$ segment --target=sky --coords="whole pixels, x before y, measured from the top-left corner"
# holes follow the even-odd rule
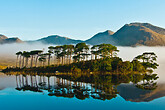
[[[8,37],[18,37],[22,40],[34,40],[49,36],[50,35],[58,35],[67,37],[75,39],[85,40],[90,38],[99,32],[102,32],[107,30],[111,30],[115,32],[123,26],[123,25],[134,22],[145,22],[158,26],[165,28],[165,0],[0,0],[0,34],[4,34]]]

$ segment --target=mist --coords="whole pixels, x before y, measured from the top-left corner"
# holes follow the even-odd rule
[[[18,43],[20,44],[16,43],[14,44],[6,44],[0,45],[0,57],[15,57],[15,53],[19,51],[24,51],[39,50],[43,50],[45,52],[49,49],[46,49],[50,46],[56,46],[54,45],[48,45],[40,43],[34,43],[36,44],[32,43],[33,44],[27,43]]]
[[[117,48],[121,51],[118,54],[118,56],[122,58],[123,60],[127,60],[132,61],[134,57],[135,57],[145,52],[154,52],[157,56],[157,61],[155,61],[159,64],[158,69],[155,70],[154,73],[158,74],[159,77],[158,82],[161,83],[165,83],[165,72],[164,74],[165,70],[165,47],[151,47],[141,46],[139,47],[119,47]]]
[[[145,52],[153,52],[158,56],[157,61],[157,62],[159,65],[158,69],[155,70],[154,73],[157,73],[159,77],[158,83],[159,82],[165,82],[165,72],[164,74],[165,68],[164,69],[165,65],[165,47],[150,47],[140,46],[138,47],[118,47],[119,52],[118,55],[120,57],[124,60],[127,60],[132,61],[135,56],[136,58],[136,56],[141,54]],[[8,44],[0,45],[0,60],[1,62],[1,58],[9,57],[12,58],[16,59],[16,57],[15,53],[19,51],[23,51],[40,50],[44,50],[46,52],[48,48],[48,46],[52,46],[50,45],[46,45],[41,43],[37,43],[33,44],[21,43],[23,44]],[[51,45],[54,46],[56,45]]]

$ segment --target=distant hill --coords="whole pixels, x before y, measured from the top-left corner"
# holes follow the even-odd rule
[[[24,42],[17,37],[9,38],[1,34],[0,35],[0,44],[13,43],[21,43]]]
[[[0,35],[0,40],[3,39],[7,39],[7,37],[1,34]]]
[[[113,34],[113,38],[115,39],[117,44],[123,46],[135,46],[139,45],[154,46],[165,46],[165,29],[157,27],[158,26],[154,26],[148,23],[130,23],[132,24],[127,24],[125,25],[121,28],[115,33]]]
[[[4,43],[22,43],[23,41],[16,37],[12,38],[9,38],[4,40]]]
[[[105,43],[107,44],[108,43],[115,45],[115,40],[114,40],[112,35],[115,33],[109,30],[108,30],[104,32],[101,32],[95,35],[91,38],[85,41],[85,42],[89,44],[94,45]]]
[[[7,37],[1,34],[0,35],[0,43],[2,43],[4,39],[7,39]]]
[[[52,35],[50,36],[36,40],[37,41],[30,41],[33,42],[40,42],[46,44],[53,44],[58,45],[71,44],[75,44],[83,41],[79,40],[76,40],[65,37],[63,37],[56,35]]]

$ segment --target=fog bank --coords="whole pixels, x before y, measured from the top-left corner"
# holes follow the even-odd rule
[[[38,50],[42,50],[47,51],[48,46],[51,46],[49,45],[48,45],[40,43],[37,43],[33,44],[35,43],[30,44],[26,43],[18,43],[20,44],[17,43],[15,44],[6,44],[0,45],[0,57],[4,56],[8,57],[7,56],[11,57],[15,57],[15,53],[19,51],[25,51]]]

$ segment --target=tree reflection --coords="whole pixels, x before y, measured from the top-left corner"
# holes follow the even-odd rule
[[[49,96],[63,97],[70,98],[76,98],[82,100],[86,99],[87,98],[91,98],[101,100],[110,100],[116,97],[119,93],[117,90],[117,86],[121,84],[122,83],[128,83],[132,82],[135,86],[141,89],[147,90],[151,90],[156,88],[158,83],[154,82],[158,79],[157,74],[145,74],[115,75],[107,75],[101,76],[97,75],[83,76],[83,75],[78,77],[74,76],[74,80],[69,77],[63,76],[54,76],[46,74],[39,74],[41,75],[36,74],[32,74],[26,75],[19,73],[17,74],[16,75],[16,90],[21,91],[25,91],[42,92],[47,91]]]
[[[42,92],[42,91],[38,86],[38,85],[37,81],[36,76],[29,76],[25,75],[27,76],[23,75],[16,75],[16,83],[17,85],[16,90],[22,91],[21,90],[25,91],[30,90],[28,91],[38,92]],[[30,80],[31,84],[29,85],[28,83]],[[18,78],[17,77],[19,77],[19,81]]]
[[[156,88],[157,86],[157,82],[153,82],[159,78],[158,76],[157,78],[157,74],[147,75],[146,73],[143,79],[143,82],[139,84],[138,82],[136,85],[137,87],[143,89],[148,90],[152,90]]]

